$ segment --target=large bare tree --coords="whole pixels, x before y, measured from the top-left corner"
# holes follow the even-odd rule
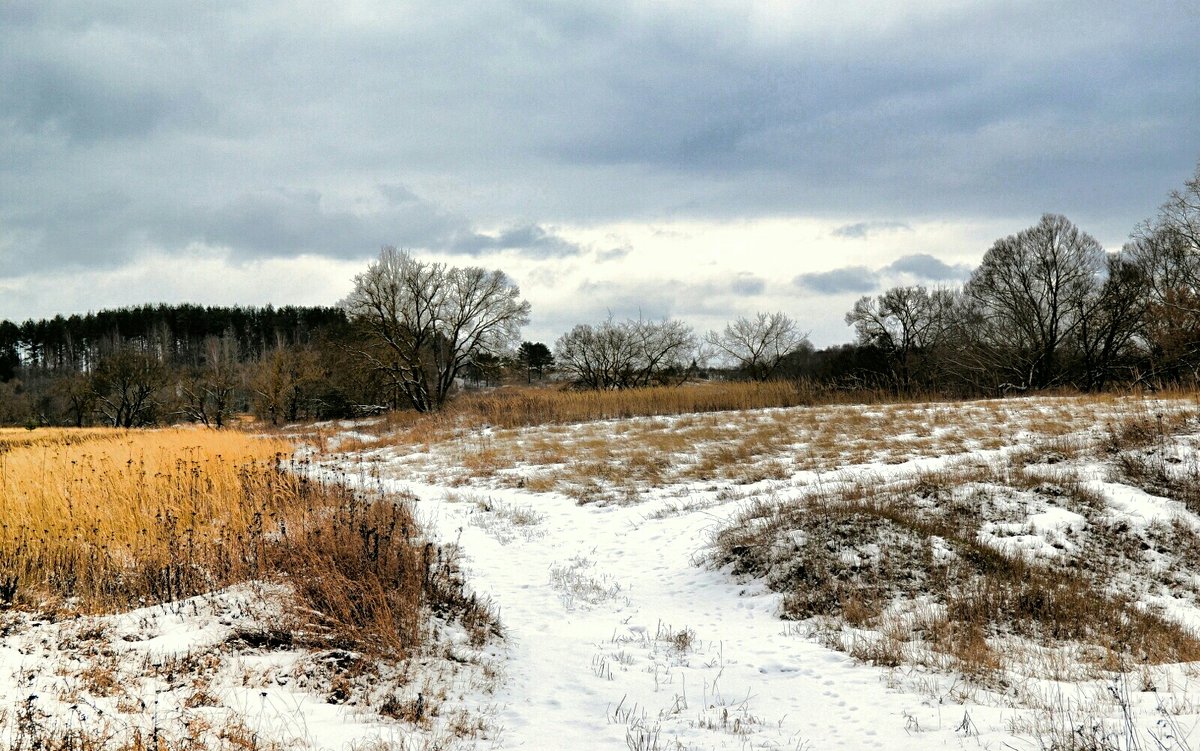
[[[579,386],[594,389],[623,389],[663,383],[673,380],[682,381],[690,374],[696,353],[697,340],[691,328],[679,320],[648,321],[639,318],[618,323],[610,319],[598,325],[580,324],[559,338],[555,345],[556,358],[560,370],[572,376]]]
[[[800,331],[795,321],[781,312],[768,313],[760,312],[754,318],[740,317],[727,324],[722,332],[710,331],[704,339],[724,359],[733,364],[755,380],[766,381],[774,375],[785,358],[807,343],[807,334]]]
[[[417,261],[407,252],[386,246],[367,270],[355,277],[353,291],[340,303],[365,335],[363,344],[355,351],[390,382],[417,411],[427,412],[440,409],[446,401],[462,368],[480,353],[499,354],[517,341],[520,327],[528,322],[530,304],[521,299],[518,287],[501,271]]]
[[[109,426],[126,428],[152,424],[156,418],[155,412],[158,407],[158,393],[167,381],[167,370],[157,355],[113,338],[105,347],[106,351],[91,374],[91,383],[97,406]]]
[[[951,329],[953,309],[956,301],[954,292],[944,289],[929,290],[920,285],[893,288],[874,298],[866,296],[859,299],[845,318],[847,324],[854,327],[859,344],[878,347],[887,356],[893,379],[898,389],[910,388],[925,375],[925,368],[948,338]]]
[[[972,354],[980,368],[1007,377],[1011,385],[1021,388],[1050,386],[1059,381],[1062,372],[1060,360],[1063,346],[1098,302],[1097,292],[1104,274],[1106,255],[1102,245],[1061,215],[1045,214],[1035,226],[994,242],[964,288],[969,309],[964,316],[972,321],[969,333],[977,344]]]
[[[1148,286],[1148,299],[1142,329],[1150,357],[1149,370],[1142,377],[1153,382],[1161,379],[1200,378],[1200,164],[1195,174],[1181,190],[1173,191],[1155,219],[1146,221],[1137,227],[1124,251],[1142,270]]]
[[[1128,364],[1130,357],[1141,349],[1137,344],[1137,336],[1145,330],[1145,316],[1149,306],[1149,280],[1143,268],[1125,251],[1107,257],[1105,280],[1092,294],[1080,300],[1079,323],[1073,339],[1079,356],[1082,380],[1079,385],[1088,390],[1102,390],[1114,377],[1118,368]]]

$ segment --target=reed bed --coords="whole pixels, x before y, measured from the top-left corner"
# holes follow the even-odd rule
[[[407,410],[389,412],[380,422],[358,428],[361,432],[388,436],[383,443],[429,444],[460,435],[463,431],[481,427],[508,428],[574,424],[631,418],[746,411],[767,408],[856,406],[872,405],[891,410],[904,405],[973,403],[968,400],[949,398],[944,394],[916,391],[900,395],[888,389],[842,389],[802,379],[761,382],[713,381],[609,391],[581,390],[565,386],[512,386],[460,394],[441,411],[430,415]],[[1074,398],[1090,405],[1110,404],[1124,397],[1112,393],[1084,395],[1063,389],[1037,394],[1058,402]],[[341,450],[370,448],[371,440],[344,442]],[[1197,400],[1194,391],[1158,395]],[[998,406],[1008,400],[993,400]]]
[[[0,454],[13,448],[28,446],[67,446],[88,441],[98,437],[114,437],[125,432],[106,428],[69,429],[65,428],[41,428],[34,430],[22,428],[0,428]]]
[[[105,613],[176,600],[251,580],[283,581],[295,589],[307,622],[297,625],[315,639],[404,655],[420,642],[423,617],[430,607],[482,631],[493,627],[485,608],[468,596],[456,575],[453,557],[423,539],[405,500],[397,498],[359,499],[342,486],[314,483],[289,467],[292,446],[282,441],[226,431],[176,429],[138,432],[97,431],[61,434],[52,432],[6,448],[0,456],[0,607],[63,613]]]
[[[480,422],[500,427],[517,427],[539,424],[553,424],[627,418],[638,416],[655,416],[796,406],[812,403],[813,394],[792,381],[775,381],[766,383],[746,382],[707,383],[674,387],[651,387],[612,391],[537,389],[503,389],[464,398],[461,407],[454,411],[475,417]]]
[[[482,427],[510,428],[572,424],[638,417],[670,416],[694,413],[709,413],[841,403],[884,403],[897,401],[896,397],[880,392],[843,392],[802,381],[771,381],[767,382],[707,382],[606,391],[580,390],[564,386],[510,386],[483,392],[468,392],[460,395],[438,413],[424,414],[406,410],[391,412],[375,425],[362,427],[363,432],[389,435],[386,442],[431,443],[455,436],[463,430]],[[343,450],[368,447],[370,441],[342,445]]]
[[[1150,404],[1139,397],[1116,397],[1107,395],[1013,399],[960,402],[847,405],[699,413],[676,416],[481,430],[471,423],[446,420],[439,432],[397,429],[374,437],[362,436],[338,441],[336,450],[347,452],[396,446],[406,455],[394,459],[424,473],[424,479],[453,485],[491,483],[498,486],[561,492],[582,502],[632,502],[662,486],[698,481],[749,485],[768,480],[784,481],[799,472],[832,472],[863,465],[897,465],[919,458],[998,450],[1034,439],[1083,437],[1118,414]]]
[[[295,490],[298,479],[274,470],[291,448],[279,440],[260,440],[240,433],[187,430],[169,430],[140,433],[106,432],[34,431],[25,442],[11,444],[0,458],[0,603],[73,608],[88,612],[112,611],[133,605],[166,601],[244,580],[257,560],[247,547],[256,524],[291,513],[304,498]]]

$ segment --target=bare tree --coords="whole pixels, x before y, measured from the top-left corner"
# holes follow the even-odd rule
[[[83,427],[90,419],[95,408],[97,398],[92,379],[86,373],[74,371],[66,374],[57,379],[52,387],[52,391],[61,398],[72,423],[77,427]]]
[[[598,325],[578,325],[558,340],[555,345],[556,359],[560,370],[572,376],[579,386],[595,389],[624,389],[685,380],[692,371],[698,342],[692,329],[681,321],[673,320],[654,322],[640,319],[615,322],[610,319]]]
[[[1142,376],[1150,381],[1200,377],[1200,164],[1195,174],[1182,190],[1174,191],[1160,209],[1156,219],[1146,221],[1137,227],[1124,251],[1142,270],[1146,278],[1149,299],[1145,313],[1143,331],[1150,358],[1150,371]]]
[[[220,337],[209,336],[202,342],[203,354],[203,364],[185,370],[178,384],[182,412],[189,419],[211,427],[222,428],[232,411],[235,392],[238,387],[241,373],[238,342],[231,331]]]
[[[1088,301],[1098,299],[1095,294],[1103,274],[1106,253],[1097,241],[1061,215],[1047,214],[1033,227],[995,242],[964,288],[974,321],[971,330],[981,362],[995,373],[1005,374],[1018,387],[1046,387],[1058,381],[1062,373],[1059,360],[1064,342],[1073,334],[1089,310]]]
[[[129,343],[115,341],[107,346],[108,352],[99,361],[91,377],[97,407],[111,426],[127,428],[154,423],[157,404],[156,395],[166,382],[166,368],[154,354],[140,350]]]
[[[438,410],[445,402],[461,369],[479,353],[499,354],[517,341],[520,327],[528,322],[530,304],[520,298],[519,289],[502,272],[473,267],[460,268],[414,260],[408,252],[385,246],[376,261],[354,279],[354,289],[341,305],[365,334],[365,341],[355,351],[383,376],[420,412]]]
[[[846,323],[854,327],[859,345],[876,346],[887,355],[893,379],[898,388],[909,388],[924,375],[923,370],[947,339],[950,331],[955,300],[954,292],[944,289],[936,289],[931,292],[923,286],[894,287],[873,299],[867,296],[860,298],[845,318]]]
[[[764,381],[773,376],[785,358],[807,343],[807,333],[800,332],[795,321],[781,312],[769,313],[758,313],[753,319],[739,317],[727,325],[722,332],[710,331],[704,339],[725,359],[731,362],[755,380]]]
[[[1079,353],[1083,388],[1094,390],[1103,389],[1113,377],[1114,371],[1123,358],[1137,350],[1135,339],[1143,327],[1144,319],[1149,303],[1149,281],[1144,269],[1124,252],[1107,257],[1105,282],[1092,294],[1078,302],[1082,306],[1078,312],[1079,323],[1074,339]]]
[[[1191,179],[1186,182],[1183,189],[1172,191],[1168,200],[1160,209],[1157,227],[1172,232],[1194,254],[1200,254],[1200,164],[1198,164],[1195,173]]]
[[[288,346],[281,343],[248,368],[248,382],[257,415],[270,421],[272,425],[298,420],[303,412],[308,412],[314,392],[326,379],[321,367],[317,353],[308,347]]]

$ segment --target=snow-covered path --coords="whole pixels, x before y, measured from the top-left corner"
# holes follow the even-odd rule
[[[776,615],[779,596],[698,563],[713,530],[740,507],[737,501],[719,503],[698,487],[685,501],[708,495],[697,509],[681,511],[679,497],[618,506],[579,505],[561,495],[506,489],[450,489],[388,476],[386,463],[358,480],[384,490],[406,490],[416,495],[419,516],[442,541],[459,541],[470,586],[496,603],[505,633],[505,672],[493,694],[478,698],[498,728],[500,748],[893,749],[1036,747],[1005,732],[1007,714],[1001,708],[939,700],[936,689],[913,691],[919,677],[898,688],[894,675],[824,647]]]

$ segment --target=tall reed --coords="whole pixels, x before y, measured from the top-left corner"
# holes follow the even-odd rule
[[[302,600],[307,630],[331,642],[352,644],[375,652],[406,653],[419,643],[427,607],[462,621],[481,637],[495,627],[486,608],[463,589],[451,555],[425,540],[403,498],[359,498],[342,486],[314,482],[289,467],[291,448],[286,442],[227,431],[177,429],[134,432],[101,431],[62,435],[52,431],[0,449],[0,607],[91,613],[113,612],[200,594],[252,579],[288,582]]]

